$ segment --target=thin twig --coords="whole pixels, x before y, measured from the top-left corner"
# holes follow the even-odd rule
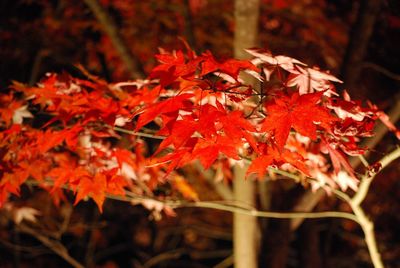
[[[17,226],[17,229],[22,232],[30,235],[34,237],[62,258],[72,266],[76,268],[83,268],[85,267],[76,260],[70,256],[67,250],[62,243],[58,242],[60,241],[53,240],[39,233],[38,231],[31,228],[25,225],[21,224]]]
[[[176,249],[166,252],[165,252],[153,257],[146,262],[143,266],[143,267],[148,268],[152,267],[164,261],[173,259],[177,259],[187,252],[187,249],[183,248],[178,248],[180,249]]]
[[[181,234],[187,230],[194,231],[197,235],[214,239],[218,240],[231,241],[232,241],[232,236],[231,232],[216,229],[215,226],[209,226],[205,224],[196,225],[190,224],[185,224],[181,225],[168,228],[163,228],[163,233],[167,235],[177,235]]]
[[[173,207],[176,208],[192,207],[203,208],[208,208],[213,209],[246,215],[263,218],[289,219],[298,218],[307,218],[311,219],[322,218],[340,218],[349,219],[353,221],[358,222],[357,218],[353,214],[344,212],[333,211],[319,212],[274,212],[260,211],[255,209],[253,210],[245,209],[240,207],[236,207],[212,202],[208,202],[200,201],[201,202],[185,203],[180,204]]]
[[[88,241],[86,241],[86,246],[85,263],[86,267],[90,268],[95,267],[95,260],[94,256],[96,247],[95,243],[96,243],[95,237],[96,233],[94,228],[91,228],[87,230],[88,234]],[[92,208],[92,225],[94,225],[95,226],[98,221],[99,215],[97,208],[93,207]]]
[[[219,263],[212,268],[224,268],[231,267],[233,263],[234,260],[233,255],[231,255],[229,256]]]
[[[161,136],[141,132],[131,131],[123,128],[117,127],[113,127],[114,130],[119,132],[129,134],[134,136],[143,137],[151,138],[156,139],[160,139],[162,140],[166,138],[167,137]]]
[[[64,218],[58,231],[54,236],[60,239],[63,234],[67,231],[69,225],[73,210],[72,205],[68,204],[67,204],[65,208],[62,208],[62,211],[65,213],[61,213],[64,215]]]
[[[369,68],[381,73],[386,76],[394,80],[396,80],[400,81],[400,74],[395,74],[397,73],[392,72],[381,66],[374,63],[368,62],[364,62],[360,64],[361,66],[361,68]]]
[[[15,244],[6,240],[0,238],[0,243],[1,245],[10,249],[13,251],[17,251],[29,253],[30,255],[35,256],[46,254],[50,253],[49,252],[49,250],[41,245],[39,246],[24,246],[17,244]]]
[[[370,186],[377,173],[375,173],[370,176],[367,174],[362,177],[361,180],[358,191],[356,193],[352,199],[351,202],[356,205],[360,205],[365,198],[368,192]],[[393,161],[400,157],[400,147],[399,147],[393,151],[382,158],[379,162],[381,165],[381,170],[384,168]]]
[[[50,53],[46,50],[42,49],[36,53],[33,64],[29,80],[28,85],[31,86],[32,86],[37,82],[39,74],[40,74],[40,68],[44,58]]]
[[[184,34],[191,48],[197,48],[197,44],[195,35],[194,30],[194,23],[192,15],[190,11],[190,5],[189,0],[184,0],[183,3],[182,11],[182,15],[185,21],[184,26]]]

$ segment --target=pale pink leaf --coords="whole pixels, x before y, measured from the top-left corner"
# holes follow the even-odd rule
[[[27,109],[27,105],[20,107],[14,111],[12,119],[14,124],[22,124],[24,118],[33,118],[33,116]]]
[[[20,224],[21,222],[25,220],[26,221],[35,222],[37,221],[36,217],[42,214],[37,210],[33,208],[29,207],[19,207],[21,208],[17,208],[14,210],[13,219],[16,224]]]
[[[332,89],[332,87],[329,81],[342,83],[342,81],[331,75],[315,69],[309,68],[301,68],[300,66],[296,66],[296,72],[292,72],[287,82],[287,86],[291,87],[292,86],[297,86],[300,95],[311,93],[318,91],[326,91],[324,95],[337,95]]]
[[[341,189],[342,191],[346,191],[349,188],[355,191],[357,191],[358,187],[358,184],[359,180],[351,176],[346,172],[342,170],[336,175],[334,175],[334,179]]]
[[[246,49],[246,51],[250,54],[256,58],[252,60],[252,63],[256,65],[264,63],[267,63],[274,66],[276,65],[291,73],[295,71],[295,64],[299,65],[303,65],[306,66],[306,64],[296,59],[286,56],[280,55],[276,56],[272,56],[272,54],[267,51],[259,49]]]

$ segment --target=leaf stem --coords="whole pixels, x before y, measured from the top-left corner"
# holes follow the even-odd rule
[[[117,127],[112,127],[114,130],[119,132],[129,134],[134,136],[145,137],[149,138],[158,139],[162,140],[166,138],[167,137],[161,136],[160,136],[152,134],[140,132],[131,131],[123,128]]]

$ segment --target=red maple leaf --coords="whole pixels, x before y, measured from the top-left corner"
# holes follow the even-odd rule
[[[64,132],[62,131],[53,131],[49,129],[45,130],[47,131],[42,132],[38,132],[36,135],[36,141],[37,147],[40,153],[43,154],[59,145],[61,145],[64,140],[66,137]]]
[[[174,82],[178,77],[187,78],[192,78],[196,72],[200,59],[195,57],[190,51],[188,54],[188,60],[185,59],[185,55],[181,50],[171,53],[164,52],[166,53],[156,55],[156,59],[161,63],[153,69],[150,74],[150,78],[159,78],[162,86],[168,85]]]
[[[192,159],[199,159],[206,168],[210,167],[212,163],[216,160],[221,152],[231,158],[239,159],[236,150],[244,145],[244,139],[248,142],[255,151],[257,151],[257,147],[255,139],[251,133],[256,131],[255,127],[243,117],[243,113],[240,111],[227,112],[222,105],[217,101],[217,107],[208,104],[201,106],[201,112],[198,119],[196,112],[190,115],[182,116],[181,120],[175,121],[169,121],[160,132],[168,136],[160,145],[156,153],[157,154],[168,146],[172,145],[176,149],[183,147],[191,151]]]
[[[86,176],[79,179],[79,183],[76,189],[77,194],[75,200],[75,205],[81,201],[84,197],[90,196],[94,200],[98,207],[101,213],[102,209],[103,203],[105,199],[105,195],[107,184],[107,180],[105,175],[101,173],[97,173],[92,177],[88,177]]]
[[[354,173],[354,170],[345,156],[339,149],[333,148],[335,147],[328,142],[329,141],[324,140],[323,145],[326,147],[323,149],[329,153],[335,173],[338,174],[341,169],[341,165],[348,172],[350,176],[356,179],[356,177]]]
[[[208,51],[202,54],[202,58],[203,60],[201,64],[202,69],[200,75],[203,76],[209,73],[219,71],[227,74],[236,80],[237,80],[240,71],[247,69],[257,72],[261,71],[248,60],[243,60],[229,59],[222,62],[218,62],[211,53]]]
[[[300,95],[296,92],[291,95],[292,96],[282,95],[274,99],[274,101],[266,104],[267,116],[262,125],[261,131],[271,131],[278,148],[283,149],[291,129],[292,128],[304,136],[306,136],[314,140],[317,138],[317,127],[323,128],[329,132],[331,123],[335,122],[337,120],[334,116],[330,114],[328,109],[318,104],[320,102],[323,92]]]
[[[227,157],[238,160],[240,159],[236,147],[228,137],[224,136],[218,136],[212,140],[210,139],[199,139],[192,153],[192,159],[198,159],[202,164],[205,169],[208,169],[215,161],[218,157],[220,153],[224,153]]]
[[[192,120],[188,119],[184,120],[180,120],[173,122],[172,121],[170,133],[165,140],[163,140],[158,149],[156,152],[156,154],[163,150],[164,149],[171,144],[174,145],[174,148],[177,149],[186,144],[186,143],[192,136],[198,128],[198,123]]]
[[[153,120],[161,114],[176,112],[180,110],[191,109],[192,103],[188,100],[194,95],[186,93],[187,94],[182,94],[157,103],[145,108],[143,112],[139,117],[136,127],[136,131],[142,127]]]
[[[304,158],[300,154],[284,149],[279,151],[276,147],[270,146],[263,146],[263,154],[254,159],[248,169],[247,174],[253,173],[257,173],[259,179],[262,179],[267,171],[267,168],[272,165],[276,165],[278,166],[283,164],[288,163],[299,170],[303,173],[309,176],[309,171],[304,162]]]

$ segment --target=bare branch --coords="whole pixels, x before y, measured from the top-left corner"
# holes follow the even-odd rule
[[[31,228],[26,225],[22,224],[21,224],[17,226],[17,230],[30,235],[34,237],[42,243],[47,247],[53,251],[67,262],[72,266],[76,268],[83,268],[85,267],[76,260],[70,256],[67,250],[62,243],[58,242],[60,241],[53,240],[39,233],[38,231]]]
[[[374,63],[368,62],[364,62],[361,64],[361,68],[369,68],[374,70],[394,80],[396,80],[400,81],[400,74],[397,74],[392,72],[381,66]]]

